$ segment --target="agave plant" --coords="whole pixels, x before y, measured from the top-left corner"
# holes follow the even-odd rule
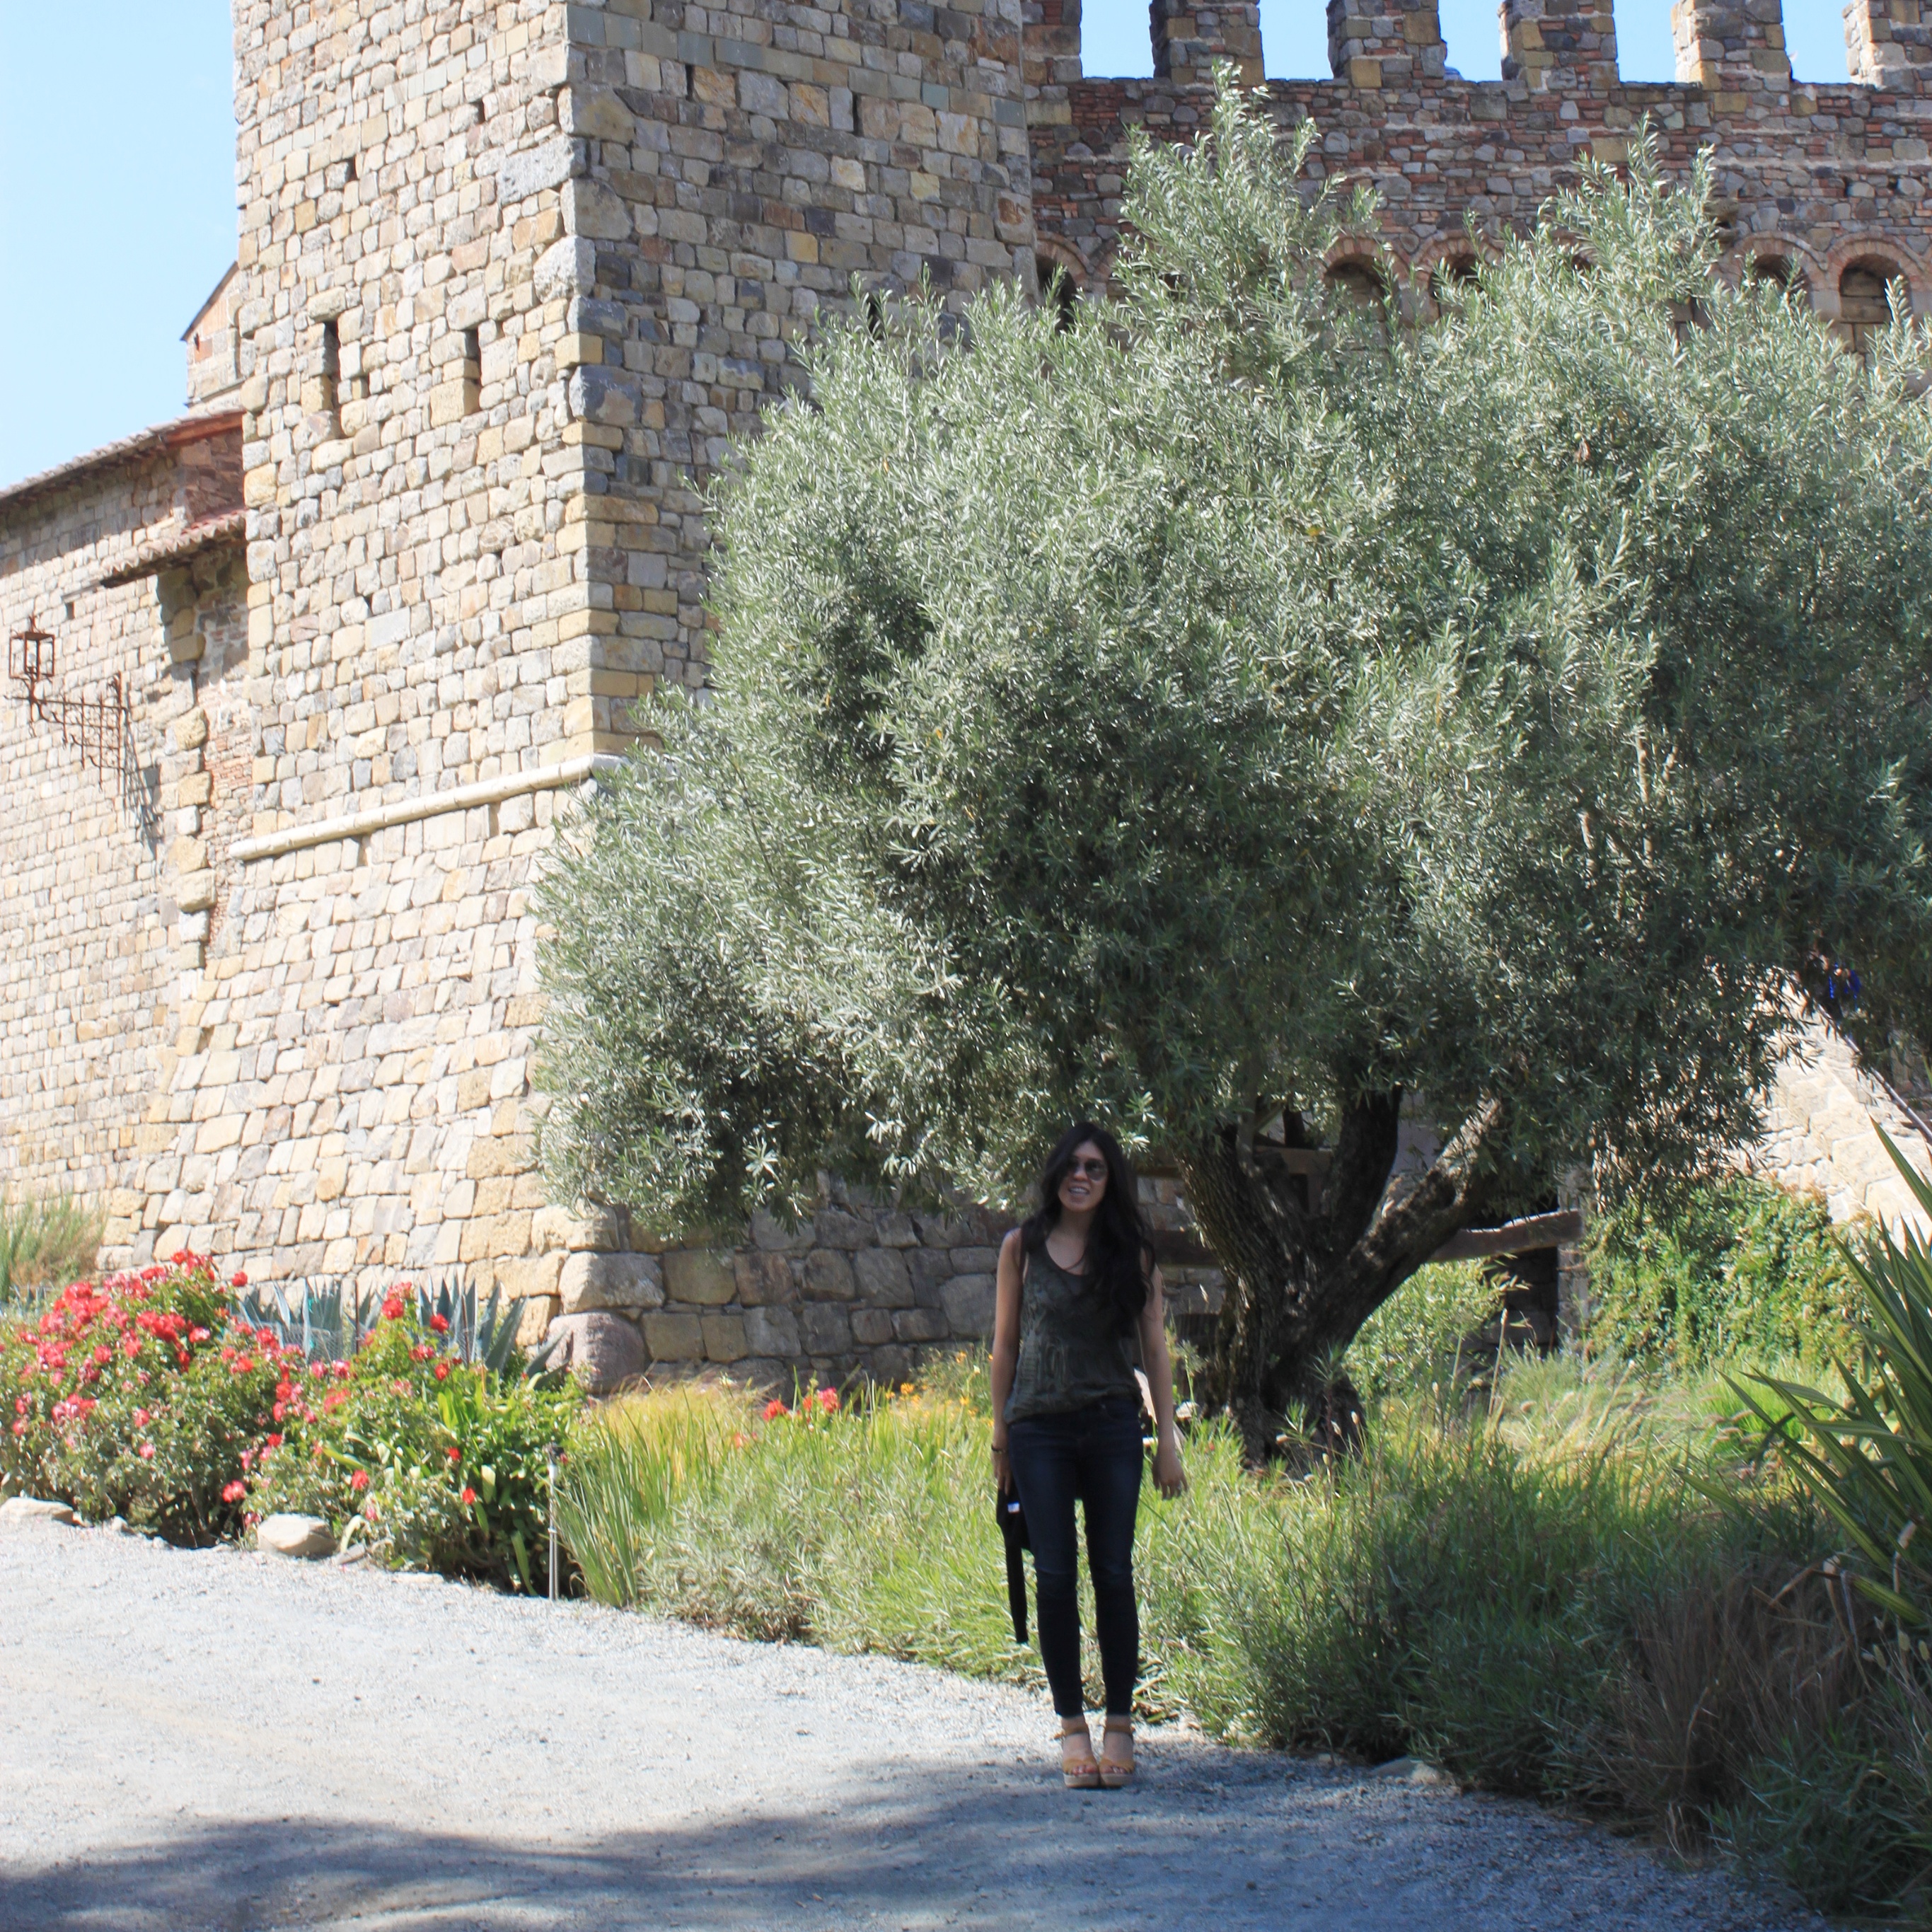
[[[1841,1360],[1836,1365],[1849,1393],[1840,1403],[1805,1385],[1754,1373],[1731,1386],[1796,1468],[1863,1562],[1853,1580],[1869,1599],[1904,1625],[1918,1627],[1932,1619],[1932,1252],[1909,1226],[1895,1233],[1880,1226],[1856,1246],[1840,1244],[1863,1292],[1867,1318],[1856,1324],[1868,1364],[1862,1377]],[[1932,1221],[1932,1190],[1880,1128],[1880,1138],[1918,1205]]]
[[[437,1317],[447,1324],[447,1346],[460,1360],[482,1364],[494,1373],[516,1372],[531,1377],[543,1372],[556,1342],[548,1342],[527,1358],[518,1357],[514,1345],[525,1298],[502,1305],[500,1288],[493,1286],[487,1303],[481,1302],[477,1287],[458,1278],[398,1285],[389,1288],[364,1290],[338,1276],[256,1283],[238,1300],[237,1313],[252,1327],[268,1327],[286,1346],[298,1347],[312,1359],[340,1359],[356,1352],[380,1318],[384,1304],[399,1291],[412,1292],[418,1324],[428,1328]]]

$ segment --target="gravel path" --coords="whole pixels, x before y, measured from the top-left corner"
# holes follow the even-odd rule
[[[524,1603],[454,1585],[225,1551],[182,1553],[118,1534],[37,1523],[0,1532],[0,1927],[140,1928],[692,1928],[1172,1927],[1480,1932],[1504,1928],[1816,1928],[1819,1922],[1712,1873],[1680,1874],[1630,1846],[1513,1804],[1155,1732],[1142,1743],[1143,1788],[1127,1795],[1061,1791],[1042,1702],[914,1666],[737,1642],[594,1606]]]

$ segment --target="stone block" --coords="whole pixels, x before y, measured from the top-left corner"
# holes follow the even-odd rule
[[[790,1262],[782,1254],[741,1250],[732,1259],[739,1301],[747,1307],[792,1303],[797,1297]]]
[[[534,1351],[545,1341],[560,1310],[560,1302],[553,1297],[538,1295],[526,1298],[519,1318],[515,1346],[526,1351]]]
[[[993,1324],[996,1288],[995,1277],[988,1273],[956,1276],[942,1289],[942,1306],[952,1333],[958,1336],[980,1338],[990,1336]]]
[[[752,1216],[751,1229],[752,1240],[760,1251],[796,1255],[803,1254],[813,1245],[813,1232],[809,1225],[790,1228],[761,1210]]]
[[[710,1314],[700,1317],[704,1339],[705,1358],[712,1361],[728,1364],[739,1360],[748,1353],[747,1322],[743,1316],[735,1315]]]
[[[701,1317],[692,1313],[658,1312],[645,1316],[644,1324],[644,1343],[652,1360],[679,1363],[702,1360],[706,1348]]]
[[[896,1338],[902,1342],[917,1344],[945,1340],[950,1331],[944,1312],[937,1309],[918,1308],[893,1311],[892,1324]]]
[[[943,1249],[920,1248],[910,1250],[906,1256],[910,1276],[919,1305],[937,1306],[939,1286],[957,1272],[950,1252]]]
[[[915,1369],[911,1351],[896,1345],[879,1347],[873,1352],[868,1366],[873,1381],[886,1388],[896,1389],[912,1382]]]
[[[912,1283],[904,1252],[895,1248],[870,1248],[858,1251],[851,1262],[860,1298],[887,1307],[909,1307],[914,1304]]]
[[[557,1283],[565,1313],[573,1315],[598,1310],[657,1309],[663,1305],[666,1294],[660,1267],[656,1258],[646,1255],[585,1251],[570,1254],[562,1262]]]
[[[635,1328],[617,1315],[604,1312],[559,1316],[550,1332],[562,1331],[565,1339],[550,1366],[567,1368],[591,1394],[608,1394],[642,1375],[646,1366],[645,1343]]]
[[[65,1502],[16,1496],[0,1504],[0,1527],[11,1527],[34,1521],[47,1521],[64,1525],[74,1525],[78,1521],[74,1510]]]
[[[667,1251],[662,1256],[662,1280],[666,1295],[673,1301],[710,1306],[723,1306],[733,1301],[737,1293],[736,1277],[729,1257],[709,1248]]]
[[[892,1310],[880,1307],[857,1307],[850,1312],[850,1328],[854,1340],[860,1345],[869,1346],[891,1342],[896,1336]]]
[[[844,1253],[820,1248],[807,1256],[805,1267],[804,1289],[806,1298],[812,1300],[851,1300],[857,1292],[851,1263]]]
[[[808,1304],[799,1310],[800,1326],[806,1350],[814,1355],[835,1354],[850,1349],[853,1340],[850,1320],[846,1309],[835,1304]]]
[[[262,1519],[256,1529],[256,1548],[262,1552],[291,1558],[310,1560],[328,1557],[335,1552],[336,1542],[327,1522],[321,1517],[279,1512]]]
[[[821,1210],[814,1218],[814,1230],[818,1246],[852,1251],[872,1245],[872,1232],[864,1220],[839,1209]]]
[[[802,1351],[798,1318],[790,1309],[778,1307],[748,1307],[743,1318],[747,1347],[753,1354],[781,1358],[796,1357]]]
[[[878,1243],[883,1247],[910,1249],[918,1246],[918,1233],[910,1215],[895,1212],[881,1212],[874,1217],[874,1235]]]

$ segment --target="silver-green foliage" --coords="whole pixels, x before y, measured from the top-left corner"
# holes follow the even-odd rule
[[[988,1198],[1012,1199],[1046,1140],[1078,1111],[1171,1142],[1211,1133],[1271,1096],[1319,1122],[1357,1092],[1421,1089],[1443,1124],[1486,1120],[1485,1165],[1528,1187],[1578,1158],[1681,1166],[1751,1125],[1752,1096],[1790,1027],[1787,989],[1855,960],[1867,990],[1853,1030],[1895,1024],[1932,978],[1924,795],[1932,438],[1904,366],[1924,345],[1902,326],[1869,376],[1796,303],[1714,282],[1705,169],[1673,192],[1640,141],[1626,184],[1596,168],[1422,330],[1354,312],[1324,291],[1322,256],[1353,212],[1306,189],[1311,129],[1287,146],[1228,88],[1198,147],[1136,148],[1118,304],[1078,304],[1073,327],[997,288],[956,316],[915,300],[868,332],[828,323],[803,397],[778,410],[718,496],[713,699],[658,710],[661,741],[599,797],[547,886],[544,1157],[555,1186],[687,1224],[809,1198],[821,1167],[902,1183],[946,1172]]]

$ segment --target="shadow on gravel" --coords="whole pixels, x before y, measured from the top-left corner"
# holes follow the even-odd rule
[[[28,1870],[15,1865],[0,1872],[0,1928],[99,1928],[118,1932],[253,1932],[254,1928],[478,1928],[483,1932],[542,1928],[794,1928],[1172,1924],[1203,1912],[1216,1928],[1293,1925],[1301,1916],[1280,1894],[1292,1875],[1292,1857],[1279,1838],[1259,1853],[1229,1857],[1224,1813],[1199,1789],[1150,1818],[1143,1793],[1068,1796],[1052,1787],[997,1795],[956,1774],[950,1792],[909,1791],[888,1816],[758,1813],[688,1828],[638,1829],[578,1846],[514,1846],[518,1805],[506,1806],[502,1836],[490,1838],[297,1819],[276,1824],[198,1826],[116,1854]]]

